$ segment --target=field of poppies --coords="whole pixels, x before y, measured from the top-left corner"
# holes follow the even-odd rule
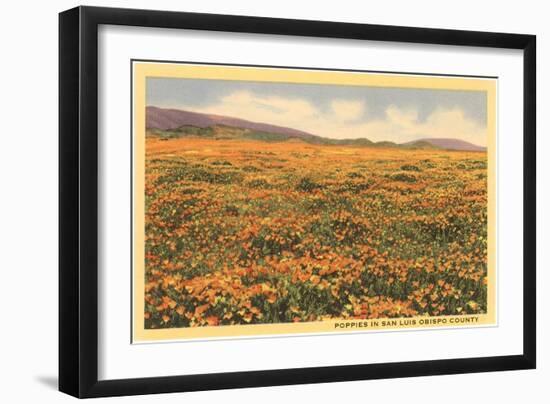
[[[145,323],[146,329],[244,324],[321,321],[327,319],[364,319],[485,313],[487,308],[487,153],[314,145],[299,141],[271,142],[248,140],[220,140],[195,137],[164,139],[149,137],[146,144],[145,219]]]

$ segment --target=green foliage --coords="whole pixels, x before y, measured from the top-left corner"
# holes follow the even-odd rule
[[[409,174],[402,172],[398,173],[392,174],[389,176],[392,180],[396,181],[400,181],[409,183],[413,183],[417,182],[417,178],[415,175]]]
[[[401,170],[406,171],[411,171],[418,172],[422,171],[418,166],[409,164],[406,164],[401,166]]]
[[[314,181],[311,178],[305,177],[301,179],[297,185],[297,189],[304,192],[312,192],[314,191],[322,188],[322,185]]]

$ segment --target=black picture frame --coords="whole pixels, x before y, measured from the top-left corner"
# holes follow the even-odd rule
[[[536,74],[536,37],[532,35],[481,32],[285,19],[110,8],[78,7],[59,14],[59,352],[59,391],[78,397],[96,397],[314,383],[524,369],[533,369],[536,365]],[[523,51],[524,70],[523,83],[523,178],[524,182],[523,197],[523,355],[473,358],[289,369],[98,381],[98,80],[98,28],[100,24],[283,35],[415,43],[518,49]]]

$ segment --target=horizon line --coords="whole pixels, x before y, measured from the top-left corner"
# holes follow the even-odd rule
[[[388,140],[373,141],[366,137],[350,138],[333,138],[320,135],[307,131],[288,126],[284,126],[261,121],[258,121],[226,115],[201,112],[195,110],[185,109],[174,107],[163,107],[155,105],[146,105],[146,109],[151,107],[163,110],[171,110],[197,114],[207,116],[213,116],[239,120],[254,124],[258,124],[267,125],[284,129],[288,129],[293,131],[300,132],[307,135],[330,140],[343,141],[366,140],[374,144],[383,143],[393,143],[397,145],[405,145],[421,141],[436,140],[445,140],[456,141],[471,145],[482,149],[487,150],[487,146],[483,146],[462,139],[449,137],[420,137],[414,140],[399,143],[394,141]],[[235,127],[227,124],[216,124],[214,125],[222,126]],[[196,125],[187,125],[191,127]]]

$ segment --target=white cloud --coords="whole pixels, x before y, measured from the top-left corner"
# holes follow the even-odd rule
[[[389,123],[401,128],[410,130],[414,128],[417,124],[418,118],[418,112],[413,109],[401,109],[394,105],[390,105],[386,110],[386,117]]]
[[[260,117],[266,116],[273,120],[274,115],[282,115],[286,118],[299,117],[309,117],[317,113],[316,109],[307,101],[300,99],[289,99],[275,96],[261,97],[246,91],[238,91],[227,96],[222,99],[220,104],[209,108],[212,109],[220,109],[232,111],[234,117],[245,114],[250,117],[244,119],[256,120]]]
[[[418,111],[413,108],[404,109],[392,104],[386,109],[384,118],[368,121],[361,120],[367,108],[364,102],[344,99],[334,99],[330,105],[331,109],[329,113],[323,112],[306,99],[260,95],[247,91],[238,91],[220,99],[217,103],[205,108],[191,108],[184,106],[173,106],[198,112],[222,115],[294,128],[322,136],[334,138],[357,138],[364,137],[376,141],[387,140],[401,143],[422,138],[457,138],[482,146],[486,145],[486,128],[465,115],[462,109],[458,108],[447,109],[439,108],[433,111],[424,121],[420,122]]]
[[[358,120],[363,116],[365,109],[365,103],[362,101],[356,101],[340,99],[336,99],[331,102],[331,108],[333,113],[336,120],[345,122]]]

